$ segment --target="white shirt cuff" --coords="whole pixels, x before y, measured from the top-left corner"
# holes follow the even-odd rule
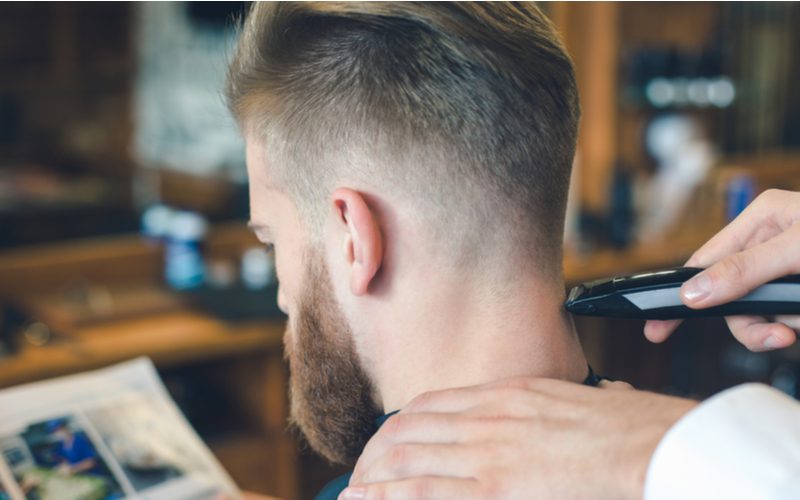
[[[800,404],[778,391],[761,384],[746,384],[721,392],[696,407],[679,420],[664,436],[651,459],[645,482],[644,500],[688,499],[800,499]]]

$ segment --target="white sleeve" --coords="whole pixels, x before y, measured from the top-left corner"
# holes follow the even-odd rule
[[[723,391],[697,406],[677,422],[665,435],[657,447],[649,466],[645,482],[644,500],[682,499],[745,499],[749,500],[766,499],[800,499],[800,404],[778,391],[761,384],[747,384]]]

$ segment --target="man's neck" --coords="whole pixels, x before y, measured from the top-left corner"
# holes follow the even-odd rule
[[[564,290],[559,283],[544,287],[532,280],[520,285],[504,287],[502,291],[466,286],[462,283],[442,283],[438,290],[428,289],[389,322],[383,323],[389,327],[402,326],[402,331],[382,332],[380,350],[372,367],[377,382],[380,401],[387,412],[400,409],[416,396],[429,391],[480,384],[520,375],[554,378],[579,382],[587,376],[587,364],[571,320],[561,307]]]

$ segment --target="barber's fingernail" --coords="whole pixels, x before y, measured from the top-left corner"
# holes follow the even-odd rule
[[[778,348],[782,346],[782,343],[775,335],[771,335],[765,339],[762,346],[766,349],[774,349]]]
[[[703,274],[699,274],[684,284],[681,291],[682,296],[689,302],[697,302],[706,298],[711,294],[712,288],[711,278]]]
[[[366,489],[362,487],[349,487],[342,491],[337,500],[363,500],[366,495]]]

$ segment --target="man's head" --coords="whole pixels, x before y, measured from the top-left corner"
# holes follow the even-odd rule
[[[61,440],[65,440],[69,439],[72,435],[71,431],[70,431],[67,419],[63,418],[58,418],[47,422],[46,427],[47,432],[53,435]]]
[[[256,3],[247,20],[229,75],[228,100],[246,135],[251,189],[251,214],[258,236],[275,244],[283,307],[291,317],[287,348],[293,376],[296,417],[307,436],[321,433],[301,413],[318,412],[320,391],[301,371],[316,369],[326,356],[323,376],[331,391],[343,372],[348,383],[358,380],[360,395],[337,394],[353,405],[377,400],[374,374],[387,355],[369,341],[377,309],[409,299],[398,295],[403,277],[395,273],[410,255],[421,256],[442,273],[481,275],[491,283],[496,262],[509,262],[552,281],[560,277],[564,211],[579,114],[576,86],[571,63],[548,21],[533,4],[375,3]],[[334,425],[352,425],[344,413]],[[328,452],[330,458],[339,459],[348,453]]]

